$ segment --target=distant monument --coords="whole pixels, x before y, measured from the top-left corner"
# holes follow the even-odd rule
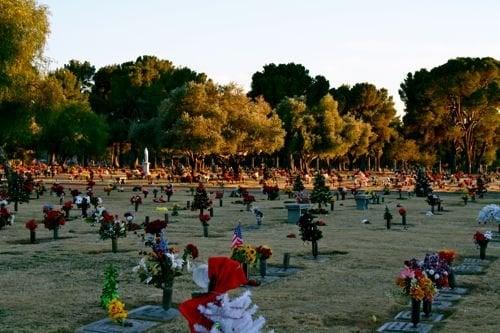
[[[143,171],[146,176],[149,176],[150,174],[150,166],[149,159],[148,150],[146,147],[144,150],[144,160],[142,164]]]

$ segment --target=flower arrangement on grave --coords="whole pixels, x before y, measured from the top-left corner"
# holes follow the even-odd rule
[[[183,260],[188,262],[189,264],[189,257],[191,260],[195,260],[199,255],[199,251],[197,247],[193,244],[189,243],[190,244],[187,244],[184,250],[182,258]]]
[[[135,206],[134,207],[135,212],[139,211],[138,210],[139,205],[142,204],[142,199],[139,195],[135,195],[130,198],[130,200],[131,204]]]
[[[64,216],[62,212],[50,209],[45,212],[43,222],[46,228],[53,231],[53,237],[54,239],[58,239],[58,233],[60,226],[64,225],[65,221]]]
[[[125,304],[118,299],[114,299],[109,302],[107,306],[108,316],[110,320],[120,325],[125,325],[125,321],[128,317],[128,313],[125,309]]]
[[[450,288],[455,288],[456,284],[454,273],[452,268],[451,267],[453,263],[457,257],[457,255],[456,251],[449,249],[443,249],[438,252],[438,254],[439,258],[447,264],[449,268],[448,275],[448,283]]]
[[[90,179],[87,183],[87,189],[92,189],[95,185],[96,184],[95,181],[91,180]]]
[[[289,197],[287,198],[292,198],[293,193],[294,193],[291,187],[287,186],[283,188],[283,193],[284,193]]]
[[[98,206],[102,205],[103,202],[101,198],[96,196],[93,196],[90,192],[88,195],[90,198],[90,205],[91,203],[93,207],[94,205],[94,209],[97,209]]]
[[[432,191],[432,189],[429,183],[429,180],[427,176],[424,168],[419,168],[417,172],[415,183],[415,188],[414,190],[417,197],[425,197],[429,195]]]
[[[318,209],[317,213],[322,214],[327,214],[327,210],[322,209],[322,204],[329,204],[332,198],[332,195],[329,188],[326,184],[325,178],[322,174],[318,172],[315,177],[314,182],[314,187],[311,193],[310,197],[311,203],[318,203]]]
[[[4,200],[0,205],[0,229],[1,229],[7,225],[12,225],[14,221],[14,215],[10,212],[6,206],[7,203]]]
[[[398,211],[398,212],[400,215],[402,219],[402,225],[406,227],[406,219],[407,211],[404,207],[400,207]]]
[[[65,213],[65,218],[68,219],[69,219],[70,216],[69,215],[70,211],[73,207],[73,202],[71,201],[67,201],[63,204],[62,209]]]
[[[272,249],[268,246],[264,245],[260,245],[254,250],[256,250],[257,258],[259,262],[259,271],[262,278],[266,277],[267,269],[267,261],[272,255]]]
[[[144,198],[148,198],[147,197],[149,193],[149,190],[145,188],[144,189],[143,187],[142,192],[144,196]]]
[[[312,244],[312,253],[314,258],[316,259],[318,255],[318,246],[317,242],[323,237],[322,231],[318,229],[318,223],[314,221],[315,217],[308,212],[307,212],[300,217],[298,222],[299,230],[301,237],[302,241],[307,242],[305,241],[310,241]]]
[[[500,206],[499,206],[495,204],[489,204],[491,205],[487,205],[480,210],[477,220],[480,225],[482,223],[485,224],[489,222],[496,222],[498,225],[498,231],[500,234]]]
[[[203,210],[209,208],[212,204],[210,199],[204,186],[201,182],[199,184],[194,195],[194,197],[192,205],[192,210],[198,209],[200,210],[200,214],[203,214]]]
[[[168,225],[168,224],[165,220],[156,219],[146,224],[144,230],[146,234],[155,235],[161,234],[164,228],[165,229]]]
[[[431,279],[428,278],[421,268],[416,260],[414,259],[405,262],[405,268],[401,270],[396,279],[396,284],[400,287],[403,294],[411,298],[412,308],[411,320],[415,328],[420,320],[420,304],[423,300],[425,302],[424,311],[430,315],[430,306],[436,293],[436,289]]]
[[[137,273],[141,281],[147,284],[152,285],[163,290],[163,295],[162,306],[165,311],[171,308],[173,282],[175,277],[182,275],[184,268],[188,266],[189,255],[186,255],[185,259],[179,257],[169,249],[167,240],[164,238],[162,229],[150,230],[158,233],[147,235],[145,245],[151,248],[151,252],[142,252],[146,255],[140,261],[138,265],[132,270]],[[192,246],[191,249],[187,252],[192,254]]]
[[[310,203],[310,199],[308,195],[303,191],[299,191],[301,192],[296,192],[295,196],[297,204],[306,204]]]
[[[476,232],[473,237],[475,243],[480,250],[480,259],[485,259],[485,254],[487,246],[489,242],[492,238],[492,233],[493,232],[489,231],[484,232],[476,231]]]
[[[200,213],[198,217],[203,227],[203,235],[204,237],[208,237],[208,232],[209,222],[211,218],[209,214],[204,213]]]
[[[273,185],[264,184],[263,189],[263,194],[265,194],[268,196],[268,200],[275,200],[279,198],[279,187],[277,184]]]
[[[100,224],[99,235],[102,240],[112,239],[112,252],[115,253],[117,252],[117,246],[118,248],[117,242],[118,238],[122,237],[126,237],[126,225],[123,221],[119,220],[117,216],[116,217],[104,210],[102,214],[102,219],[100,220]]]
[[[388,206],[386,204],[384,214],[384,220],[386,220],[386,228],[389,230],[391,227],[391,221],[393,217],[389,210]]]
[[[224,194],[224,191],[220,190],[219,190],[215,192],[215,198],[218,199],[222,199]]]
[[[55,193],[57,197],[60,197],[64,195],[64,187],[62,185],[55,183],[54,183],[51,188],[51,193]]]
[[[384,185],[383,192],[384,195],[389,195],[390,193],[390,189],[389,185]]]
[[[249,194],[248,192],[244,192],[245,194],[243,196],[243,203],[247,205],[249,205],[254,202],[255,202],[255,198],[254,196]]]
[[[451,269],[446,261],[441,258],[438,253],[428,253],[425,257],[423,262],[422,267],[428,277],[434,282],[435,286],[439,289],[449,287],[449,276]]]
[[[35,219],[32,219],[27,222],[26,222],[25,226],[30,232],[30,243],[33,244],[36,242],[36,230],[38,226],[38,225]]]
[[[119,299],[118,288],[118,272],[116,268],[112,265],[108,265],[105,270],[104,275],[104,282],[102,292],[100,298],[100,304],[105,310],[111,301],[115,299]]]
[[[241,263],[243,269],[247,278],[248,278],[248,265],[254,265],[257,259],[257,253],[255,248],[247,244],[243,244],[232,249],[231,259],[235,260]]]

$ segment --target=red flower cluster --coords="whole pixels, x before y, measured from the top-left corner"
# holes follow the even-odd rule
[[[89,180],[87,184],[87,188],[91,188],[96,184],[93,180]]]
[[[222,199],[223,197],[223,191],[216,191],[215,194],[215,198],[218,199]]]
[[[52,210],[45,213],[44,221],[43,222],[46,228],[50,230],[52,230],[60,225],[64,225],[65,224],[65,220],[63,214],[59,211]]]
[[[270,247],[266,246],[259,246],[255,249],[261,259],[265,260],[269,259],[272,255],[272,250]]]
[[[148,223],[145,227],[145,232],[151,234],[157,234],[161,233],[163,229],[167,227],[167,222],[158,219]]]
[[[66,202],[65,202],[62,208],[64,211],[68,211],[72,209],[73,208],[73,204],[72,201],[68,201]]]
[[[487,236],[483,233],[479,231],[476,231],[476,232],[473,237],[473,238],[475,242],[476,243],[480,245],[486,243],[488,243],[490,239],[486,237]]]
[[[440,259],[445,261],[448,265],[452,264],[452,263],[456,258],[457,254],[455,251],[451,250],[442,250],[438,252],[438,254]]]
[[[0,207],[0,218],[9,218],[11,215],[9,211],[6,207],[2,207],[1,209]]]
[[[185,251],[190,254],[193,259],[195,259],[199,256],[199,252],[198,248],[194,245],[190,243],[186,245]]]
[[[199,214],[199,219],[202,224],[207,225],[208,225],[208,221],[211,219],[210,215],[205,213],[206,214]]]
[[[25,227],[31,231],[35,231],[37,229],[38,225],[34,219],[32,219],[28,221],[25,225]]]
[[[403,207],[401,207],[398,212],[400,212],[398,213],[402,216],[405,216],[407,212],[405,208]]]
[[[51,189],[52,193],[53,191],[59,197],[64,194],[64,187],[62,185],[54,183]]]

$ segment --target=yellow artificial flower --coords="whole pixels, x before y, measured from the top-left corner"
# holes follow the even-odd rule
[[[128,313],[125,309],[125,304],[119,300],[117,299],[113,299],[108,305],[107,310],[108,308],[108,315],[110,319],[111,320],[118,323],[123,323],[124,320],[128,317]]]

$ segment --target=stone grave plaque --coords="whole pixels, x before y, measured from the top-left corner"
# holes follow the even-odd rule
[[[445,311],[449,310],[453,305],[454,304],[449,301],[442,301],[434,299],[432,303],[432,310],[436,310]],[[410,306],[411,306],[411,302],[407,304]]]
[[[169,321],[180,315],[178,309],[171,308],[166,311],[160,306],[147,305],[133,310],[129,312],[129,318],[139,319],[144,320],[162,322]]]
[[[406,322],[388,322],[378,328],[377,332],[401,332],[422,333],[426,333],[430,332],[433,326],[432,324],[419,323],[415,328],[412,323]]]
[[[489,263],[489,261],[487,260],[482,260],[478,258],[464,258],[464,259],[461,264],[470,265],[488,265]]]
[[[466,288],[457,287],[455,288],[444,288],[439,291],[440,295],[445,294],[446,294],[464,295],[468,293],[468,289]]]
[[[454,302],[458,301],[462,299],[462,296],[460,295],[453,294],[439,293],[437,297],[436,296],[435,301],[439,301]]]
[[[280,276],[273,276],[267,275],[267,276],[263,278],[259,276],[250,276],[251,279],[254,279],[260,281],[260,286],[263,286],[271,283],[276,281],[280,279]],[[250,286],[245,286],[248,287],[252,287]]]
[[[432,311],[429,317],[425,317],[424,313],[422,311],[420,314],[420,320],[423,322],[438,322],[442,320],[444,315],[433,312]],[[407,321],[411,321],[411,311],[406,310],[400,312],[396,315],[394,319],[396,320]]]
[[[281,267],[268,266],[267,269],[267,276],[274,276],[283,277],[292,275],[300,271],[300,269],[295,267],[288,267],[286,270]]]
[[[133,319],[127,319],[126,322],[132,324],[132,326],[122,326],[114,323],[108,319],[104,319],[99,321],[86,325],[78,329],[75,333],[140,333],[145,332],[153,328],[162,325],[158,322]]]
[[[479,274],[483,272],[483,267],[477,265],[473,265],[461,264],[454,267],[453,268],[454,273],[457,274]]]

